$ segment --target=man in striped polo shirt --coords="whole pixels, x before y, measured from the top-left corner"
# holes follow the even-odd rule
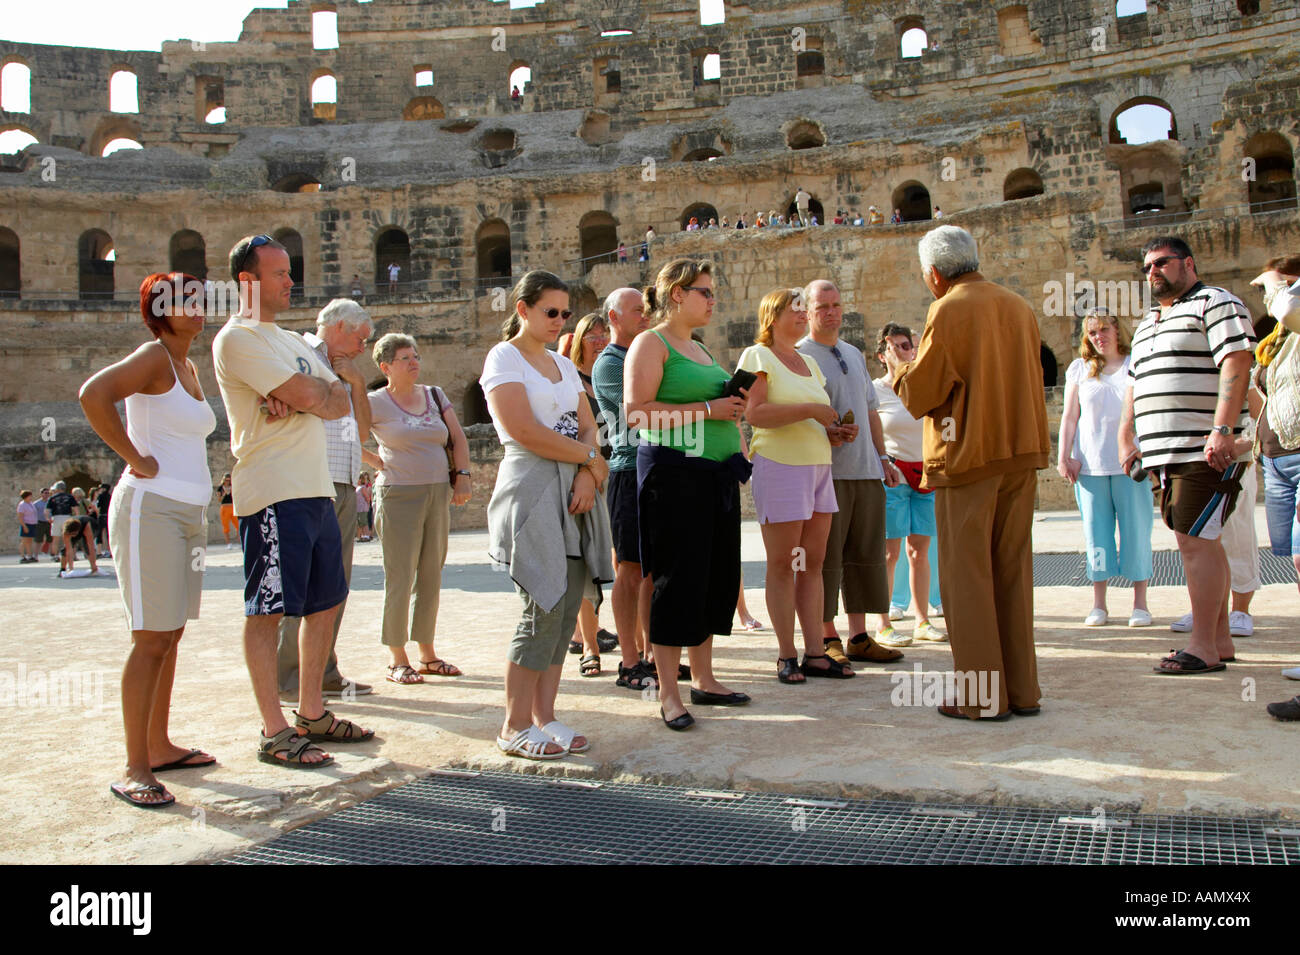
[[[1244,304],[1226,289],[1206,285],[1199,279],[1190,247],[1178,237],[1153,238],[1143,249],[1143,270],[1157,304],[1144,317],[1133,338],[1129,387],[1120,426],[1119,454],[1126,473],[1140,459],[1142,466],[1158,475],[1162,488],[1161,515],[1175,535],[1182,558],[1193,611],[1193,625],[1187,648],[1162,659],[1155,672],[1174,675],[1220,671],[1235,657],[1228,624],[1230,568],[1219,537],[1239,494],[1241,477],[1248,464],[1236,462],[1232,447],[1249,419],[1245,400],[1255,341],[1252,319]]]

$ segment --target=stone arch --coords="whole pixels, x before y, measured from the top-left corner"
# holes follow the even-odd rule
[[[84,299],[112,299],[115,288],[114,274],[115,262],[115,251],[112,237],[106,232],[96,227],[82,233],[78,242],[78,280],[79,296]]]
[[[272,186],[273,191],[288,193],[307,193],[321,191],[321,182],[311,174],[299,171],[295,171],[280,177]]]
[[[826,221],[823,204],[816,197],[810,197],[808,205],[809,217],[816,216],[818,223],[824,225]],[[787,221],[792,223],[797,221],[798,212],[796,202],[793,194],[786,208],[786,215]]]
[[[826,145],[827,139],[824,128],[818,122],[801,118],[788,124],[785,129],[786,144],[790,149],[795,150],[820,147]]]
[[[720,66],[721,62],[719,48],[712,46],[705,46],[691,51],[691,65],[692,87],[697,88],[708,86],[715,86],[720,84]]]
[[[697,202],[688,206],[680,215],[679,220],[680,228],[685,230],[692,216],[696,217],[701,230],[707,226],[710,218],[720,220],[720,216],[714,205],[704,202]]]
[[[595,264],[612,263],[616,261],[616,252],[618,243],[617,220],[606,211],[590,211],[581,218],[579,226],[580,255],[583,273]]]
[[[202,280],[207,279],[206,250],[205,241],[199,232],[188,229],[182,229],[173,234],[169,243],[169,271],[186,273]]]
[[[21,293],[21,249],[19,237],[15,231],[0,225],[0,297],[19,297]]]
[[[513,98],[513,91],[516,87],[521,95],[530,94],[533,80],[531,66],[527,61],[517,59],[510,64],[507,73],[507,94]]]
[[[930,45],[928,35],[922,18],[914,16],[909,16],[896,21],[899,54],[900,58],[919,58]]]
[[[1163,183],[1158,181],[1151,181],[1134,185],[1129,188],[1127,198],[1127,213],[1132,216],[1156,215],[1166,212],[1167,202]]]
[[[1166,138],[1172,140],[1178,139],[1175,113],[1169,103],[1157,97],[1149,96],[1137,96],[1124,101],[1112,111],[1108,125],[1108,141],[1113,144],[1139,145],[1143,143],[1130,143],[1120,131],[1118,123],[1121,116],[1138,107],[1155,107],[1168,114],[1169,130]],[[1144,142],[1159,141],[1160,137],[1141,141]]]
[[[389,226],[380,230],[376,236],[374,245],[375,267],[375,289],[387,289],[389,285],[389,266],[395,264],[400,268],[398,283],[410,288],[412,280],[411,271],[411,248],[410,237],[406,231],[396,226]]]
[[[11,113],[30,114],[31,68],[22,58],[8,57],[0,69],[0,110]]]
[[[410,121],[441,119],[445,118],[445,109],[439,100],[431,96],[419,96],[411,99],[403,109],[402,119]]]
[[[89,156],[102,157],[105,147],[112,141],[118,139],[129,139],[138,142],[142,141],[142,129],[138,119],[124,115],[116,115],[107,117],[100,121],[90,139]]]
[[[338,87],[337,77],[331,70],[319,67],[310,74],[310,99],[314,118],[324,120],[335,120],[337,113]]]
[[[480,285],[498,285],[512,277],[512,261],[509,225],[499,217],[484,221],[478,228],[475,238],[475,244],[477,267],[477,279]]]
[[[1272,131],[1261,131],[1250,137],[1244,146],[1244,154],[1254,161],[1254,179],[1248,182],[1248,199],[1252,212],[1264,212],[1295,208],[1297,191],[1296,186],[1294,156],[1290,142],[1279,133]]]
[[[1012,201],[1042,195],[1044,191],[1041,177],[1033,168],[1021,167],[1010,172],[1004,181],[1004,201]]]
[[[39,139],[28,129],[23,126],[15,124],[7,124],[0,128],[0,155],[7,154],[16,154],[21,152],[29,146],[39,144]]]
[[[893,191],[891,199],[892,208],[900,209],[903,222],[931,220],[933,216],[930,194],[924,185],[914,180],[910,180],[900,185]]]
[[[272,237],[284,246],[290,260],[290,276],[294,284],[292,292],[292,298],[302,298],[304,294],[305,278],[305,261],[303,240],[301,234],[295,229],[288,227],[283,227],[272,233]]]
[[[137,74],[130,66],[115,66],[109,80],[109,110],[114,113],[139,114],[138,79]]]

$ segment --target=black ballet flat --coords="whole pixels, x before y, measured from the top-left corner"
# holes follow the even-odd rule
[[[733,706],[748,704],[752,699],[744,693],[735,692],[728,694],[718,694],[691,688],[691,702],[696,705]]]
[[[668,720],[665,715],[661,706],[661,718],[667,727],[676,731],[683,731],[693,726],[695,722],[692,716],[687,712],[672,720]]]

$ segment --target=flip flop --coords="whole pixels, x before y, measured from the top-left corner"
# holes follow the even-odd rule
[[[175,804],[175,797],[160,785],[152,785],[135,782],[128,784],[115,783],[110,785],[110,790],[115,796],[132,805],[140,808],[151,809],[163,808]],[[147,793],[155,793],[165,795],[165,799],[154,802],[140,801],[132,796],[142,795]]]
[[[173,761],[157,766],[152,767],[152,772],[156,773],[187,768],[194,768],[216,764],[216,759],[200,749],[192,749],[187,754]],[[206,758],[196,762],[188,761],[197,756]]]
[[[1220,657],[1220,662],[1225,663],[1236,662],[1236,657],[1235,655],[1227,657]],[[1173,659],[1177,654],[1186,651],[1176,651],[1171,649],[1170,654],[1162,659],[1169,660]]]
[[[1160,665],[1152,668],[1157,674],[1172,675],[1182,675],[1218,672],[1226,669],[1226,665],[1221,662],[1212,666],[1207,664],[1200,658],[1182,650],[1162,660]],[[1165,664],[1174,664],[1174,667],[1165,666]]]

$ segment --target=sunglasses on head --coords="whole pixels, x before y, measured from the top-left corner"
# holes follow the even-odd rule
[[[271,236],[264,234],[259,234],[250,239],[247,246],[240,256],[235,271],[236,279],[240,272],[244,271],[244,267],[253,249],[266,245],[275,241]]]

